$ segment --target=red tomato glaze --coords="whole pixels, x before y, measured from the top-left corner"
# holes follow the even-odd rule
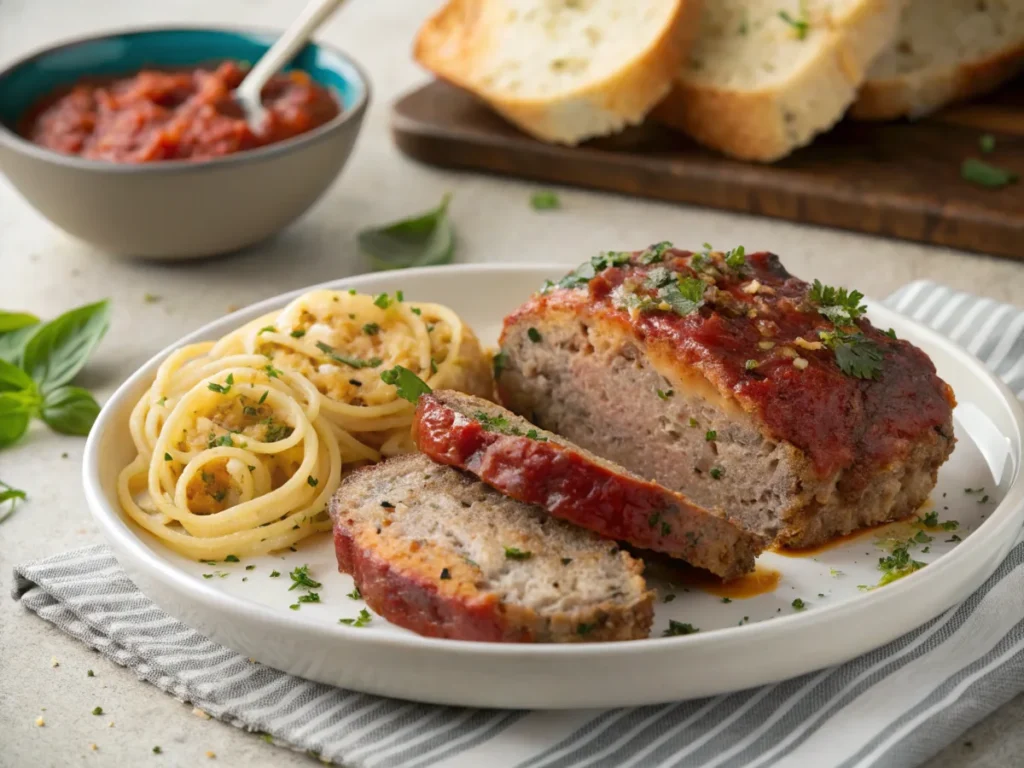
[[[255,132],[249,128],[233,93],[247,72],[237,62],[227,61],[212,69],[197,68],[189,71],[144,70],[123,79],[85,81],[50,95],[28,112],[20,127],[22,135],[38,145],[65,154],[120,163],[141,163],[166,160],[206,160],[280,142],[309,131],[333,119],[342,110],[332,94],[300,70],[274,75],[261,94],[266,113],[265,123]]]

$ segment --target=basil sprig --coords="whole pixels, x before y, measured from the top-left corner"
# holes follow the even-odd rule
[[[48,323],[40,323],[36,317],[27,313],[0,312],[0,448],[13,444],[25,434],[32,418],[39,417],[55,431],[75,435],[87,435],[101,407],[87,390],[70,385],[109,326],[109,301],[103,301],[71,310]]]
[[[454,231],[447,213],[451,195],[446,194],[437,208],[418,215],[378,227],[362,230],[357,237],[358,246],[371,258],[375,270],[386,270],[437,265],[449,263],[452,259],[455,246]]]

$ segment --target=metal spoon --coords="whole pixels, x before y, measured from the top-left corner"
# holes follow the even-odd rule
[[[334,13],[343,0],[311,0],[296,19],[258,61],[235,91],[235,97],[245,113],[246,121],[251,129],[255,131],[262,127],[266,116],[261,100],[261,92],[267,82],[305,46],[313,32]]]

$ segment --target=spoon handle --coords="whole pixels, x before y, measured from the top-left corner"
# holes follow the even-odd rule
[[[295,56],[306,44],[313,33],[338,7],[345,0],[311,0],[297,18],[259,60],[238,87],[237,92],[255,104],[260,104],[260,94],[267,81]]]

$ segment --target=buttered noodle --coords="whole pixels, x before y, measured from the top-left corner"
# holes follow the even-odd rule
[[[258,554],[286,547],[313,533],[331,527],[324,510],[346,467],[413,450],[409,431],[415,405],[397,396],[396,387],[382,381],[380,373],[400,364],[435,388],[450,388],[489,397],[492,385],[489,360],[469,328],[450,310],[440,305],[399,301],[396,297],[321,290],[304,294],[282,310],[260,317],[215,342],[191,345],[176,351],[160,367],[153,383],[133,409],[129,425],[138,455],[119,475],[118,490],[121,507],[137,523],[189,558],[219,560],[229,555]]]

